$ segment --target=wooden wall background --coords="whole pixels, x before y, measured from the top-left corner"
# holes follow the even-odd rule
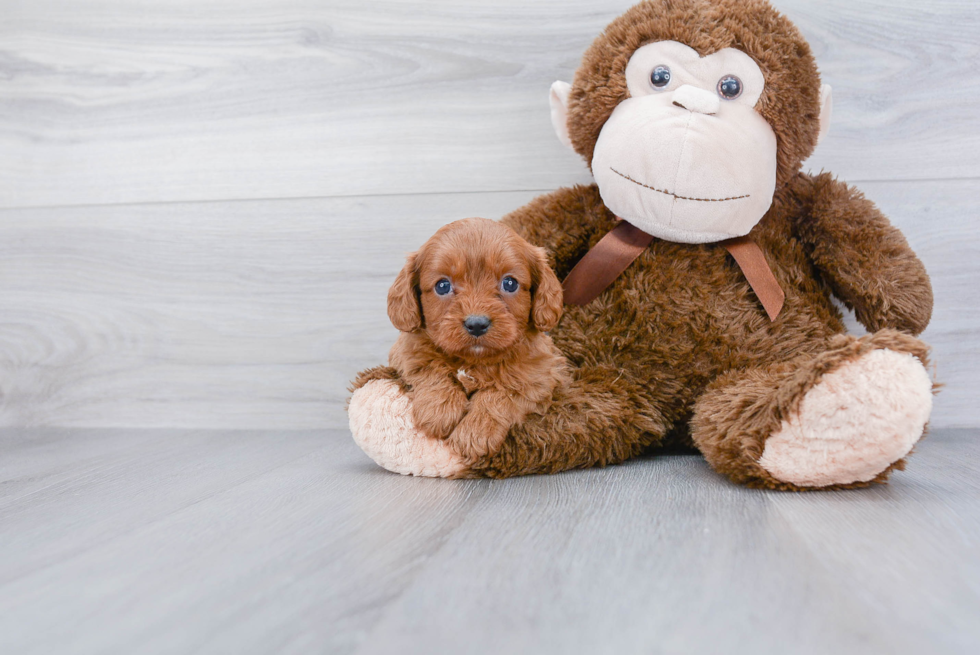
[[[606,23],[632,4],[629,0],[453,1],[299,0],[0,0],[0,425],[283,428],[343,427],[346,383],[359,368],[382,362],[396,333],[385,317],[384,294],[403,257],[441,224],[468,215],[498,217],[544,191],[590,179],[583,164],[557,142],[550,127],[547,97],[551,81],[570,78],[581,54]],[[937,400],[933,426],[980,425],[975,399],[980,361],[980,4],[965,0],[776,0],[810,39],[836,102],[833,128],[809,166],[832,171],[866,191],[906,233],[932,273],[938,304],[926,339],[935,346],[936,374],[947,386]]]

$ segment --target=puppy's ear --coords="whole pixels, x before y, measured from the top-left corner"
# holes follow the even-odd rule
[[[417,265],[418,253],[411,253],[408,257],[405,265],[390,288],[388,294],[388,315],[393,325],[399,330],[405,332],[411,332],[421,328],[423,323],[418,285],[418,274]]]
[[[532,275],[535,281],[532,290],[532,320],[536,329],[542,332],[548,332],[556,326],[562,314],[563,308],[563,289],[557,277],[548,263],[546,251],[542,248],[533,248],[532,259]]]

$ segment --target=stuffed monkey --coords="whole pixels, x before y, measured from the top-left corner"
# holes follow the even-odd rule
[[[506,477],[612,464],[667,447],[697,448],[718,473],[747,486],[789,490],[849,488],[884,482],[922,436],[931,410],[933,384],[926,370],[928,347],[914,337],[927,327],[934,301],[928,275],[900,232],[861,193],[827,174],[803,174],[800,167],[829,128],[831,92],[821,81],[811,50],[795,26],[763,0],[651,0],[638,4],[608,26],[587,51],[571,85],[557,81],[551,91],[552,117],[558,136],[589,163],[596,184],[559,189],[501,219],[529,241],[546,249],[565,288],[566,314],[550,335],[567,359],[574,379],[556,392],[549,409],[513,428],[499,451],[469,466],[442,441],[425,437],[411,425],[409,397],[391,368],[372,369],[359,377],[348,409],[356,442],[383,467],[402,473],[449,477]],[[832,294],[852,310],[871,334],[859,338],[847,334]]]

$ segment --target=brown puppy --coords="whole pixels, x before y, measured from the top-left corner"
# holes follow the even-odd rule
[[[497,452],[512,426],[520,423],[528,413],[543,413],[549,406],[554,388],[565,379],[565,360],[546,333],[556,325],[562,313],[562,290],[542,248],[533,247],[510,228],[489,219],[471,218],[445,225],[416,252],[410,255],[388,294],[388,315],[401,333],[390,353],[389,362],[411,388],[413,418],[416,426],[430,437],[447,438],[459,455],[472,462]]]

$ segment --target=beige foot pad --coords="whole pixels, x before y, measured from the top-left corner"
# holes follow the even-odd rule
[[[390,471],[405,475],[428,477],[454,477],[467,468],[456,453],[452,451],[444,441],[427,437],[416,429],[412,421],[409,400],[394,382],[387,380],[373,380],[354,392],[348,408],[350,427],[356,444],[379,465]]]
[[[918,359],[909,354],[881,349],[873,351],[825,376],[804,397],[797,414],[782,423],[780,430],[768,439],[759,464],[778,480],[801,486],[819,487],[869,481],[908,453],[922,435],[932,409],[932,383],[927,372]]]

